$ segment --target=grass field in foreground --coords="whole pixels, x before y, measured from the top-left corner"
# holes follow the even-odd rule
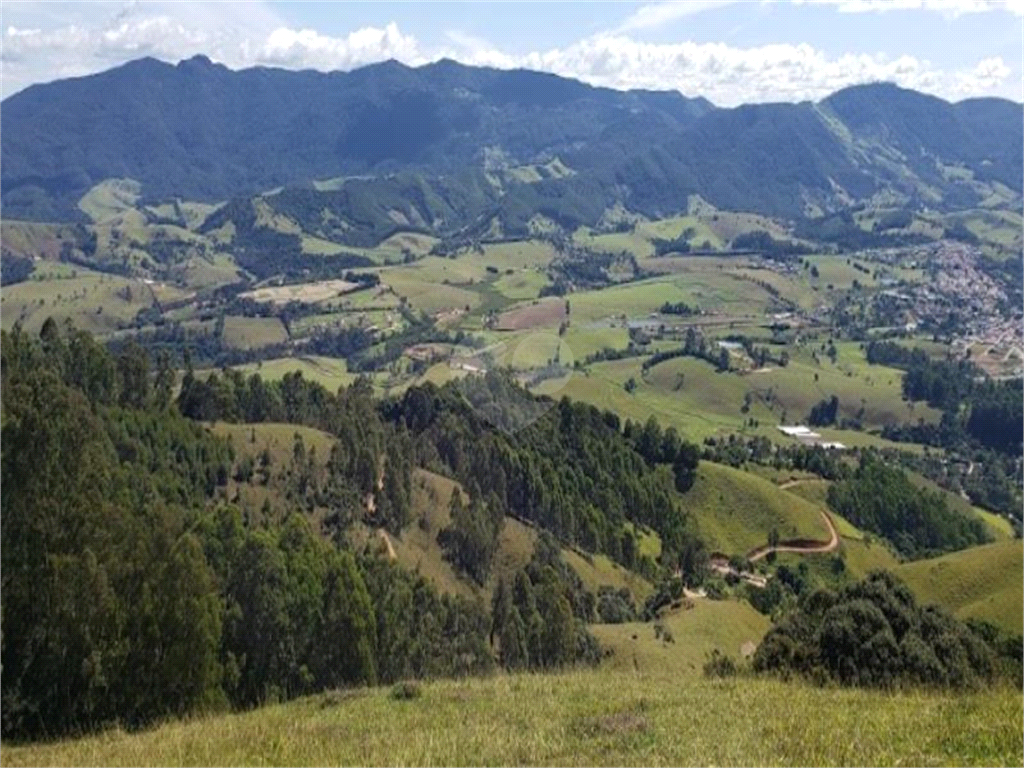
[[[419,699],[394,700],[385,687],[322,695],[242,713],[171,723],[136,735],[115,731],[79,740],[3,748],[4,765],[606,765],[1020,765],[1022,758],[1021,691],[1004,688],[964,695],[919,692],[891,694],[859,690],[835,690],[767,679],[689,680],[684,684],[671,672],[643,673],[598,670],[546,675],[508,675],[424,684]]]

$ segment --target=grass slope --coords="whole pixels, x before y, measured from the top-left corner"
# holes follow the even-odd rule
[[[655,637],[653,623],[638,623],[593,625],[591,629],[603,647],[612,652],[603,665],[614,670],[636,670],[646,673],[668,672],[681,676],[699,674],[708,653],[716,649],[738,659],[744,644],[758,644],[771,625],[769,618],[758,612],[747,601],[695,599],[690,602],[693,607],[675,609],[663,614],[659,622],[670,631],[674,642],[667,643]]]
[[[315,447],[318,458],[321,463],[328,459],[335,440],[334,436],[311,427],[285,423],[233,423],[219,422],[209,427],[210,431],[219,436],[231,440],[237,459],[247,456],[255,458],[265,449],[269,451],[273,467],[277,468],[292,461],[295,435],[301,435],[306,451]]]
[[[918,692],[891,694],[860,690],[836,690],[766,679],[713,681],[696,678],[684,685],[672,671],[639,673],[598,670],[551,675],[516,675],[423,684],[420,699],[395,701],[384,688],[314,696],[245,713],[170,723],[136,735],[115,731],[79,740],[4,748],[5,765],[323,765],[332,764],[387,765],[897,765],[1020,764],[1024,743],[1020,727],[1021,693],[1005,688],[963,695]]]
[[[829,533],[822,518],[819,506],[793,495],[760,477],[737,469],[704,461],[700,464],[694,486],[682,497],[684,509],[696,517],[701,534],[710,548],[730,554],[742,554],[767,543],[768,533],[776,527],[781,539],[804,538],[827,540]]]
[[[973,617],[987,620],[1020,634],[1024,621],[1024,585],[1021,580],[1024,567],[1024,551],[1020,540],[1009,540],[972,548],[935,558],[902,564],[893,570],[904,579],[922,602],[940,604],[964,619]]]
[[[231,347],[241,349],[250,349],[283,342],[287,340],[287,333],[280,319],[276,317],[243,317],[225,316],[223,337],[225,344]]]
[[[348,373],[345,359],[316,356],[303,356],[299,357],[276,358],[233,367],[248,377],[257,372],[264,381],[280,380],[288,373],[296,372],[301,373],[304,379],[319,383],[332,392],[336,392],[340,386],[347,386],[355,380],[356,375]],[[215,369],[203,369],[196,374],[207,374]]]

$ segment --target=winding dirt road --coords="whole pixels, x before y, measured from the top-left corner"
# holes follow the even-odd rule
[[[775,546],[765,546],[754,549],[747,555],[747,559],[753,562],[763,558],[771,552],[787,552],[804,554],[815,553],[824,553],[831,552],[837,549],[839,544],[839,535],[831,518],[826,512],[820,511],[822,516],[830,532],[830,539],[826,542],[820,542],[809,540],[794,540],[782,542]]]

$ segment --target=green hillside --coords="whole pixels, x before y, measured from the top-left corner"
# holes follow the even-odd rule
[[[893,570],[906,581],[922,603],[938,603],[953,612],[960,618],[976,618],[988,620],[1012,632],[1019,633],[1024,622],[1024,585],[1021,580],[1024,567],[1024,551],[1020,540],[1010,540],[972,548],[931,559],[902,564]]]
[[[769,533],[775,528],[781,539],[806,538],[827,541],[829,534],[821,515],[821,507],[791,494],[761,477],[733,468],[708,462],[701,462],[694,485],[682,498],[684,509],[696,518],[701,535],[711,549],[731,554],[742,554],[767,543]]]
[[[684,599],[682,607],[664,612],[658,622],[670,632],[671,642],[666,642],[655,634],[654,623],[634,623],[593,625],[591,629],[604,648],[611,653],[604,663],[607,668],[624,671],[637,670],[648,674],[671,673],[683,676],[699,674],[707,655],[716,649],[737,659],[759,643],[771,624],[768,617],[756,611],[745,601],[732,600],[720,601],[696,598],[691,600]]]

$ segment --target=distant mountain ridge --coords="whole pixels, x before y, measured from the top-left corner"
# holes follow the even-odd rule
[[[312,179],[413,174],[435,189],[446,177],[486,174],[493,188],[480,193],[491,202],[506,195],[501,181],[486,173],[559,159],[573,171],[571,178],[541,178],[527,197],[587,196],[598,211],[616,202],[650,216],[683,210],[689,195],[698,194],[719,207],[759,212],[792,219],[827,212],[879,194],[950,210],[975,205],[995,188],[1022,193],[1022,105],[999,99],[974,99],[953,104],[888,84],[849,87],[817,103],[746,105],[728,110],[675,92],[615,91],[546,73],[471,67],[447,59],[413,69],[392,60],[344,73],[256,68],[234,71],[200,56],[172,65],[147,57],[96,75],[34,86],[3,100],[0,157],[4,216],[65,221],[79,216],[77,201],[90,187],[107,178],[130,178],[140,182],[146,200],[180,198],[213,202],[249,196],[280,186],[310,187]]]

